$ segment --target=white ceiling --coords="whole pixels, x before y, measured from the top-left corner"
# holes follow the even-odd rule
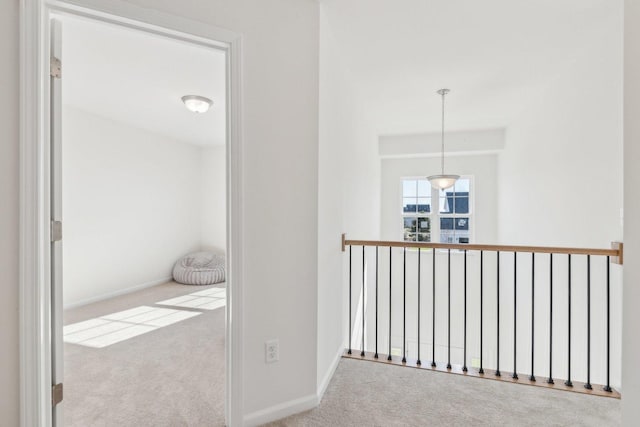
[[[447,123],[450,130],[503,128],[524,108],[531,97],[553,78],[617,19],[616,25],[621,25],[622,0],[322,0],[324,21],[341,58],[341,65],[350,76],[353,84],[379,134],[395,134],[433,132],[440,128],[440,97],[434,92],[445,86],[453,91],[447,97]]]
[[[63,104],[76,108],[180,141],[204,146],[224,144],[226,138],[225,55],[222,51],[196,46],[175,40],[98,22],[65,17],[63,21],[63,67]],[[213,106],[207,113],[201,114],[192,113],[184,107],[180,97],[189,94],[204,96],[213,100]]]

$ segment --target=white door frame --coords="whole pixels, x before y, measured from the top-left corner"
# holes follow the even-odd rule
[[[72,14],[208,46],[226,50],[229,83],[227,90],[227,260],[226,357],[226,397],[225,408],[227,425],[234,426],[243,424],[242,361],[242,301],[242,222],[243,214],[241,96],[241,35],[199,22],[139,7],[117,0],[21,0],[20,5],[20,256],[20,415],[21,427],[52,426],[51,389],[52,382],[51,325],[50,202],[49,100],[50,96],[49,70],[50,16],[54,14]]]

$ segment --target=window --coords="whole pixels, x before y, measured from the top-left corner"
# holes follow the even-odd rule
[[[425,180],[403,180],[403,205],[404,237],[404,241],[416,241],[431,242],[431,225],[432,201],[432,193],[430,184]]]
[[[464,177],[459,179],[453,187],[445,190],[433,190],[427,179],[402,178],[402,215],[404,233],[403,240],[407,241],[453,243],[470,243],[472,227],[472,198],[471,177]]]

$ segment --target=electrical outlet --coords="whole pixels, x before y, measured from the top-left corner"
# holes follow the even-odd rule
[[[273,363],[279,361],[279,343],[277,339],[273,340],[265,341],[265,363]]]

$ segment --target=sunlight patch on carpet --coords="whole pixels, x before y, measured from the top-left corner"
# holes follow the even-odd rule
[[[201,312],[190,311],[144,306],[135,308],[68,325],[64,327],[64,342],[95,348],[102,348],[143,334],[202,314]]]
[[[161,305],[188,308],[210,310],[214,310],[225,306],[226,302],[226,292],[225,288],[211,288],[205,290],[174,298],[158,302],[156,304]]]

